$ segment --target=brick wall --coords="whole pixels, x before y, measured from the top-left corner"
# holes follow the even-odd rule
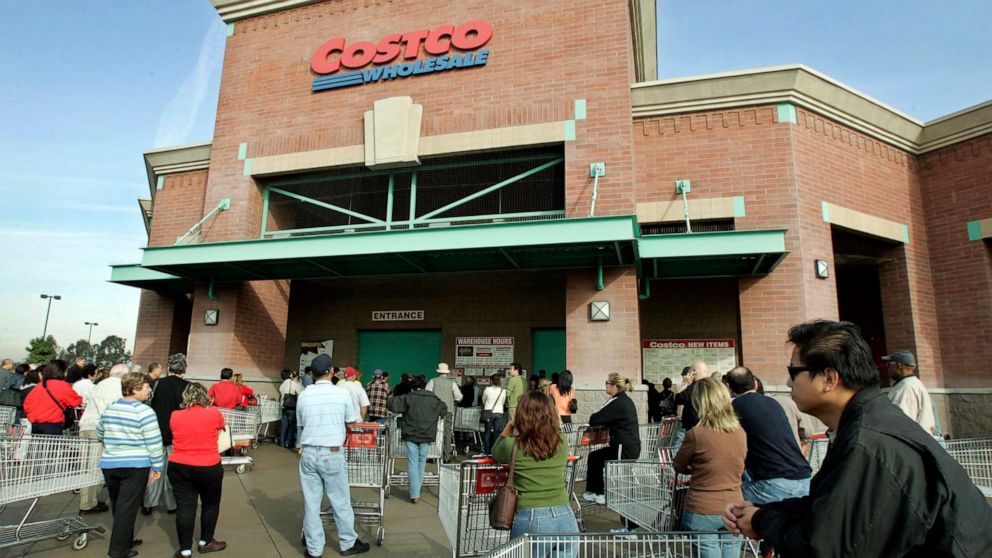
[[[609,373],[616,372],[623,374],[636,384],[640,384],[641,366],[637,279],[635,270],[629,267],[604,269],[604,290],[597,290],[597,270],[576,270],[567,273],[565,305],[566,327],[566,367],[572,371],[576,384],[601,385]],[[589,303],[594,301],[610,301],[610,321],[590,321]]]
[[[136,330],[133,361],[143,365],[153,362],[165,363],[172,347],[174,318],[175,306],[173,300],[147,290],[142,290],[139,303],[139,311]]]
[[[948,387],[975,387],[988,385],[988,364],[992,359],[992,250],[988,241],[969,241],[966,222],[992,217],[992,134],[923,155],[920,163],[928,234],[932,247],[933,285],[939,319],[945,380]]]
[[[424,107],[423,136],[572,119],[575,99],[587,99],[588,119],[577,121],[577,140],[566,144],[566,209],[569,215],[587,215],[592,186],[588,164],[605,161],[608,175],[601,179],[597,215],[632,214],[634,197],[631,146],[629,19],[627,3],[553,0],[525,5],[509,0],[470,4],[441,1],[385,1],[347,0],[321,3],[239,21],[227,42],[205,205],[210,207],[223,197],[232,197],[232,208],[204,227],[207,241],[256,238],[260,227],[261,197],[252,180],[243,176],[243,162],[237,159],[239,143],[248,142],[248,158],[363,143],[363,114],[377,99],[406,95]],[[487,66],[311,94],[310,57],[319,44],[333,37],[377,41],[386,35],[451,23],[458,24],[477,18],[492,22],[495,35],[486,47],[492,52]]]
[[[359,330],[442,330],[441,359],[454,365],[455,338],[461,336],[513,336],[515,340],[515,359],[527,369],[531,369],[533,328],[564,328],[564,274],[553,272],[534,272],[471,274],[437,274],[426,276],[386,277],[293,282],[285,347],[280,349],[285,367],[298,369],[300,344],[302,340],[334,339],[334,364],[342,367],[357,364]],[[425,313],[424,321],[406,322],[371,322],[373,310],[422,309]]]
[[[207,185],[208,174],[206,170],[164,175],[163,189],[155,191],[152,223],[148,245],[153,247],[174,245],[178,237],[186,233],[190,227],[202,218],[204,214],[203,204]]]

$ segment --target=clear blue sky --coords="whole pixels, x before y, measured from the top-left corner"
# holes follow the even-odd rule
[[[0,211],[0,255],[6,267],[0,289],[0,357],[22,358],[28,338],[41,335],[46,305],[39,293],[61,294],[63,299],[53,304],[49,330],[63,346],[87,335],[83,321],[99,321],[94,340],[113,333],[126,338],[132,347],[137,315],[138,290],[107,283],[110,264],[139,262],[146,237],[135,199],[149,194],[141,152],[153,148],[211,140],[226,30],[208,0],[86,1],[45,0],[20,3],[0,20]],[[666,78],[794,63],[803,63],[919,119],[928,120],[992,99],[992,1],[964,0],[948,4],[909,0],[897,3],[879,0],[819,2],[748,2],[659,0],[659,76]]]

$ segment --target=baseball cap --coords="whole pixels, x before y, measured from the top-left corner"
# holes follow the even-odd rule
[[[349,378],[358,377],[359,375],[359,371],[353,367],[347,367],[344,371],[344,376],[345,378]]]
[[[880,358],[884,361],[889,361],[899,363],[904,365],[913,366],[917,365],[914,355],[908,351],[897,351]]]
[[[383,371],[380,369],[375,369],[373,373],[373,377],[376,379],[381,379],[383,376]]]
[[[327,374],[331,367],[332,363],[330,356],[322,353],[313,359],[310,365],[312,372],[316,375],[321,376]]]

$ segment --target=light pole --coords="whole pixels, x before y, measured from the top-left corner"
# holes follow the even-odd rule
[[[47,336],[47,328],[50,312],[52,300],[61,300],[61,295],[55,295],[41,294],[40,297],[42,299],[48,299],[48,303],[46,313],[46,317],[45,319],[42,340],[45,340]]]
[[[89,331],[87,340],[87,344],[91,354],[90,355],[91,363],[95,358],[95,351],[92,346],[91,342],[92,332],[94,326],[98,326],[99,324],[95,322],[88,322],[88,321],[83,324],[89,326]]]

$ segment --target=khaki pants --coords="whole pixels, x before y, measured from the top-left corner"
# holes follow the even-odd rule
[[[95,508],[99,503],[98,497],[103,487],[103,484],[88,486],[80,489],[80,510],[89,510]],[[80,437],[93,439],[97,439],[97,434],[95,430],[80,430]]]

